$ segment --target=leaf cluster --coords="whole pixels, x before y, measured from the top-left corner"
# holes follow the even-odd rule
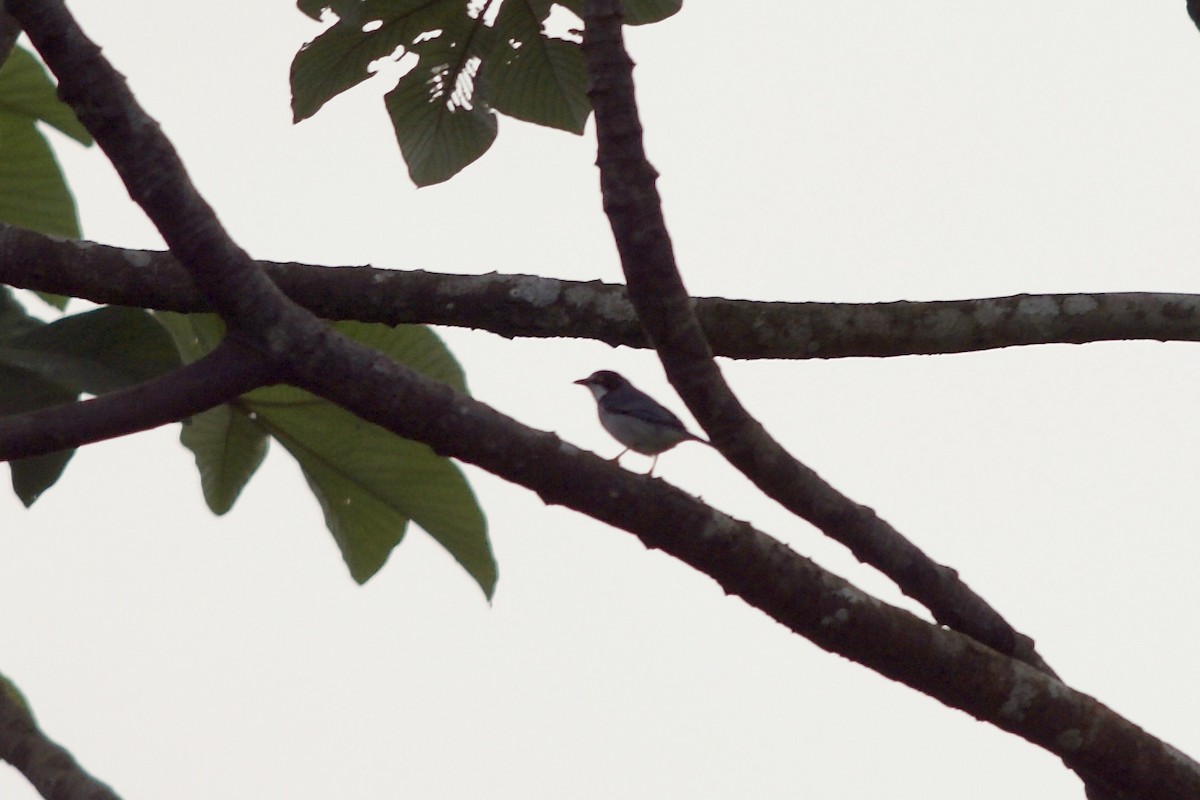
[[[182,442],[194,453],[206,502],[215,514],[226,514],[263,460],[272,437],[297,459],[354,580],[364,583],[382,567],[413,519],[445,547],[490,597],[498,577],[483,514],[460,468],[425,447],[362,421],[337,406],[290,386],[266,387],[184,421]],[[221,339],[223,329],[218,319],[205,315],[155,314],[128,307],[106,306],[46,322],[30,314],[9,287],[0,286],[0,417],[78,402],[82,396],[118,392],[164,375],[204,355]],[[92,141],[69,107],[58,101],[53,83],[40,63],[26,50],[15,48],[0,70],[0,221],[61,236],[80,237],[75,203],[52,151],[37,123],[43,121],[86,145]],[[429,328],[341,322],[339,331],[466,393],[465,377],[451,353]],[[61,477],[75,452],[73,448],[10,462],[11,478],[15,494],[27,508]],[[62,309],[68,298],[43,294],[43,298]]]
[[[310,117],[332,98],[373,76],[379,62],[407,60],[411,65],[385,97],[386,109],[412,180],[420,187],[445,181],[487,152],[498,133],[497,113],[581,135],[591,110],[578,32],[582,0],[510,0],[478,2],[459,0],[299,0],[298,8],[317,21],[332,14],[337,21],[298,51],[291,68],[292,105],[295,122]],[[624,7],[625,21],[633,25],[654,22],[678,12],[683,0],[629,0]],[[554,24],[556,11],[575,22]]]

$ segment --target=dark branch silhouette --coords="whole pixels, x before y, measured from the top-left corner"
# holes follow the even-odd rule
[[[402,436],[429,444],[435,451],[473,463],[537,492],[546,502],[563,504],[633,534],[714,578],[723,587],[819,645],[1038,744],[1076,766],[1142,797],[1200,797],[1200,767],[1089,697],[962,634],[933,625],[867,595],[769,537],[712,509],[668,484],[628,472],[562,442],[552,434],[530,431],[487,407],[326,329],[310,314],[292,303],[225,233],[211,210],[191,185],[176,153],[156,126],[137,105],[123,81],[80,30],[60,1],[7,0],[7,8],[17,17],[60,83],[60,90],[116,166],[135,200],[146,210],[207,303],[224,318],[234,340],[287,382],[309,389]]]
[[[226,339],[209,355],[158,378],[121,391],[107,393],[92,399],[0,418],[0,461],[19,459],[76,447],[169,424],[230,401],[258,387],[274,383],[272,370],[257,354],[242,347],[234,339]]]
[[[11,764],[24,775],[41,795],[49,800],[119,800],[118,796],[107,786],[85,772],[69,752],[51,740],[42,732],[25,704],[11,693],[4,679],[0,678],[0,759]]]
[[[722,454],[766,494],[844,545],[860,560],[879,569],[909,595],[927,607],[941,623],[968,634],[991,647],[1049,671],[1027,637],[1020,636],[1002,617],[960,580],[952,569],[936,563],[868,508],[850,500],[793,457],[752,418],[723,379],[679,275],[655,184],[658,175],[645,157],[635,102],[631,60],[624,49],[619,4],[614,2],[586,3],[584,46],[596,119],[602,195],[628,282],[630,298],[663,363],[667,376]]]
[[[721,453],[767,495],[849,548],[858,559],[875,567],[892,579],[904,593],[924,604],[939,622],[962,632],[1051,676],[1056,675],[1035,650],[1031,639],[1015,631],[1002,617],[958,578],[956,571],[935,562],[868,508],[847,498],[788,453],[744,408],[723,377],[680,275],[656,186],[657,174],[645,154],[632,74],[634,65],[624,46],[620,0],[584,0],[584,53],[596,122],[601,191],[627,281],[629,296],[671,382]],[[1111,771],[1091,757],[1063,753],[1064,762],[1082,776],[1091,796],[1114,798],[1129,786],[1113,779]],[[1080,739],[1088,750],[1099,742]]]
[[[872,357],[973,352],[1015,346],[1060,343],[1078,344],[1119,340],[1200,341],[1200,294],[1126,292],[1027,295],[946,301],[866,303],[785,302],[694,297],[694,308],[715,355],[741,359],[788,359]],[[321,267],[303,263],[256,262],[290,299],[324,319],[401,324],[433,324],[485,330],[506,337],[561,337],[595,339],[612,345],[645,348],[651,345],[621,285],[514,274],[467,275],[354,266]],[[213,311],[170,252],[122,249],[90,242],[72,242],[0,224],[0,284],[89,299],[95,302],[183,312]]]

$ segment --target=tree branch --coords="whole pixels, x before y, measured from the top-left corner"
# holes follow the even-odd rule
[[[112,392],[87,400],[0,418],[0,461],[14,460],[76,447],[172,423],[234,399],[255,388],[275,382],[273,369],[255,353],[228,336],[215,350],[203,358],[160,377],[122,391]]]
[[[1200,295],[1126,292],[1029,295],[950,301],[867,303],[768,302],[693,297],[693,306],[715,355],[739,359],[788,359],[870,357],[971,352],[1026,345],[1145,339],[1159,341],[1200,341]],[[326,267],[303,264],[259,261],[260,266],[289,298],[324,319],[443,325],[485,330],[509,338],[588,338],[616,346],[643,348],[651,346],[622,285],[508,274],[462,275],[353,266]],[[170,252],[133,250],[56,238],[0,224],[0,283],[107,303],[188,313],[212,311]]]
[[[748,526],[714,512],[679,490],[579,451],[550,434],[524,431],[495,411],[323,328],[317,321],[285,299],[221,229],[210,208],[199,198],[166,140],[135,105],[124,84],[58,1],[6,0],[59,80],[64,98],[71,102],[208,300],[228,322],[231,337],[249,342],[284,371],[283,377],[405,437],[428,443],[435,451],[476,464],[543,496],[626,530],[716,578],[728,592],[738,594],[812,641],[1022,736],[1143,796],[1200,797],[1200,767],[1086,696],[952,631],[944,630],[872,598]]]
[[[511,482],[532,489],[547,503],[562,505],[637,536],[648,547],[661,550],[716,580],[726,593],[737,596],[814,643],[1053,752],[1077,770],[1143,798],[1200,798],[1200,765],[1093,700],[1021,662],[1002,655],[963,634],[931,624],[874,598],[767,535],[712,509],[694,497],[662,481],[623,470],[611,462],[577,450],[552,434],[528,429],[484,405],[389,362],[356,363],[359,355],[335,343],[313,363],[305,387],[400,435],[428,443],[436,452],[472,463]]]
[[[667,376],[720,451],[766,494],[850,549],[859,560],[872,565],[893,580],[905,593],[927,606],[939,622],[968,634],[998,650],[1048,670],[1029,639],[1020,635],[949,568],[936,563],[871,510],[844,496],[792,456],[749,415],[721,375],[678,272],[655,184],[657,175],[645,156],[634,96],[632,62],[624,48],[618,2],[585,2],[584,50],[596,119],[602,194],[628,282],[630,297],[665,367]]]
[[[47,737],[39,728],[30,711],[21,700],[14,696],[5,679],[0,676],[0,760],[8,762],[20,771],[41,795],[49,800],[120,800],[110,788],[87,773],[75,760],[70,753]]]

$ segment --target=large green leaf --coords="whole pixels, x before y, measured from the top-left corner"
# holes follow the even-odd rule
[[[498,120],[489,103],[482,54],[489,46],[493,38],[483,25],[475,25],[470,36],[454,36],[460,31],[446,30],[414,46],[420,57],[418,65],[400,79],[396,87],[385,96],[385,103],[411,178],[419,186],[433,185],[449,179],[485,153],[497,136]]]
[[[262,427],[245,408],[241,400],[210,409],[183,421],[181,443],[193,453],[201,480],[202,489],[207,505],[217,516],[227,513],[265,458],[270,438]],[[215,314],[199,314],[187,315],[171,312],[155,312],[154,316],[174,341],[180,357],[187,363],[194,362],[215,348],[226,330],[223,321]]]
[[[16,414],[73,401],[78,395],[27,370],[0,362],[0,415]],[[28,507],[61,476],[74,451],[66,450],[27,459],[14,460],[9,463],[12,486],[19,499]],[[21,336],[44,327],[45,323],[29,315],[15,299],[8,287],[0,287],[0,341]]]
[[[68,317],[46,324],[29,316],[6,289],[0,292],[0,414],[15,414],[75,401],[81,392],[97,394],[128,387],[165,373],[180,363],[168,335],[143,311],[129,308],[107,307]],[[67,450],[11,462],[12,483],[17,496],[28,506],[60,477],[74,451]]]
[[[0,71],[0,221],[55,235],[78,237],[80,233],[75,205],[59,166],[45,138],[36,126],[37,120],[43,120],[83,143],[90,144],[91,140],[68,106],[57,99],[54,85],[43,68],[30,53],[19,47],[14,49]]]
[[[344,0],[339,3],[306,4],[317,8],[318,18],[321,8],[330,9],[340,17],[337,23],[301,48],[294,58],[291,68],[292,105],[294,121],[299,122],[317,112],[328,100],[372,76],[371,64],[394,54],[397,58],[419,38],[432,31],[458,29],[473,22],[466,16],[464,3],[440,0]],[[312,12],[302,0],[300,6],[307,13]]]
[[[340,17],[347,17],[354,13],[355,9],[361,5],[361,0],[298,0],[297,6],[301,11],[315,20],[321,21],[324,11],[330,11]]]
[[[49,145],[32,120],[0,113],[0,220],[24,228],[66,237],[79,237],[79,226],[75,205],[60,168]]]
[[[641,25],[655,23],[672,16],[682,8],[682,0],[622,0],[622,11],[625,23],[631,25]],[[583,0],[554,0],[559,4],[570,10],[578,16],[582,16]]]
[[[0,221],[51,234],[76,238],[81,235],[75,203],[48,143],[36,124],[40,119],[85,145],[90,145],[92,140],[69,107],[57,99],[54,85],[40,63],[27,51],[19,47],[13,49],[0,70]],[[67,300],[61,296],[39,293],[43,299],[60,309],[65,307]]]
[[[92,141],[90,135],[78,120],[72,109],[57,98],[55,86],[43,67],[31,53],[17,46],[0,70],[0,115],[12,116],[44,121],[84,145],[90,145]]]
[[[394,547],[400,542],[411,518],[451,553],[490,598],[496,582],[496,567],[487,536],[485,519],[461,471],[449,460],[438,456],[425,445],[400,438],[302,390],[282,385],[254,391],[243,399],[258,421],[296,458],[324,512],[327,523],[355,580],[363,583],[381,568]]]
[[[196,416],[184,427],[183,441],[195,454],[207,500],[214,510],[228,510],[261,460],[266,433],[278,440],[297,460],[324,513],[327,524],[355,580],[363,583],[378,571],[404,535],[409,519],[418,524],[444,546],[491,597],[497,573],[482,513],[463,474],[454,463],[433,453],[428,447],[397,436],[311,394],[292,387],[276,386],[253,391],[234,404]],[[334,325],[337,330],[465,393],[466,389],[462,370],[439,338],[427,327],[344,322]],[[213,315],[158,314],[186,361],[201,357],[219,342],[223,326]]]
[[[181,363],[169,336],[146,311],[132,308],[112,306],[66,317],[12,336],[0,338],[0,362],[25,369],[74,393],[83,392],[98,394],[126,388],[166,373]]]
[[[240,493],[266,456],[269,437],[251,416],[237,406],[225,404],[198,414],[184,421],[180,441],[194,453],[206,503],[214,514],[221,515],[230,510]]]
[[[215,314],[185,314],[163,311],[155,311],[152,316],[167,331],[174,343],[184,363],[192,363],[213,350],[223,337],[225,329],[223,321]]]
[[[506,0],[495,21],[497,45],[487,66],[490,78],[490,98],[495,109],[512,117],[581,134],[591,109],[586,93],[587,77],[581,49],[576,43],[546,36],[543,32],[543,24],[550,11],[550,3],[543,0]]]
[[[74,401],[78,395],[27,370],[0,363],[0,416],[23,413]],[[74,453],[72,449],[59,451],[31,458],[9,461],[13,490],[26,507],[31,506],[43,492],[57,481]]]
[[[581,134],[590,110],[582,55],[578,43],[546,35],[544,25],[555,3],[548,0],[504,0],[490,25],[477,3],[464,0],[297,0],[300,10],[317,20],[330,11],[338,20],[298,52],[292,64],[293,115],[297,122],[312,115],[331,98],[372,76],[372,66],[381,59],[415,55],[418,61],[386,96],[385,104],[412,181],[421,186],[443,182],[485,153],[497,136],[496,112]],[[664,0],[642,0],[630,3],[626,14],[631,22],[647,22],[674,13],[681,3]]]

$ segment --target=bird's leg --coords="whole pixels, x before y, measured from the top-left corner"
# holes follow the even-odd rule
[[[619,462],[619,459],[626,453],[631,449],[627,447],[622,451],[614,457],[608,460],[615,462]]]
[[[652,463],[650,469],[647,474],[648,477],[652,476],[655,467],[657,462],[658,454],[653,455]]]

